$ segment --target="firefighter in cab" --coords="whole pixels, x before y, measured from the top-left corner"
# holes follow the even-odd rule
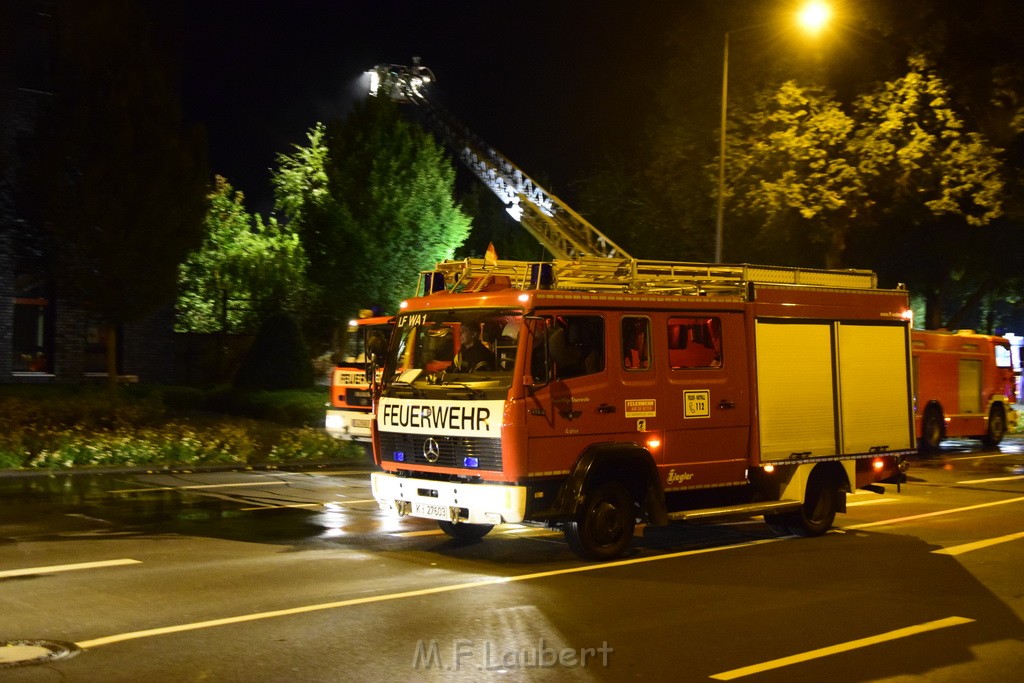
[[[449,371],[467,373],[492,370],[494,358],[493,353],[485,347],[480,338],[481,331],[479,324],[468,323],[461,325],[460,333],[460,348],[454,359]]]

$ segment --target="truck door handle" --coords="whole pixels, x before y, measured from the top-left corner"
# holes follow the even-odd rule
[[[597,412],[602,413],[614,413],[616,409],[613,405],[606,404],[602,404],[597,408]]]
[[[735,402],[724,399],[718,404],[719,409],[734,409],[736,406]]]

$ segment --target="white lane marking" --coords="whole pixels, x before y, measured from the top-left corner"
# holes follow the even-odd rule
[[[894,498],[890,498],[878,497],[880,498],[848,502],[846,507],[852,507],[875,504],[896,502],[898,500]]]
[[[933,554],[943,554],[955,556],[968,552],[1019,539],[1024,538],[1024,532],[1017,533],[1008,535],[940,549],[932,551]]]
[[[326,503],[297,503],[291,504],[270,505],[246,507],[239,508],[239,511],[251,511],[276,509],[299,508],[312,508],[323,507]]]
[[[846,530],[851,530],[860,529],[878,526],[891,525],[904,522],[967,511],[1018,502],[1024,501],[1024,497],[1019,497],[1008,499],[958,508],[956,508],[921,514],[866,523],[841,527]]]
[[[769,670],[776,669],[836,654],[870,646],[935,630],[973,622],[974,619],[959,617],[941,619],[891,631],[874,636],[863,638],[757,664],[713,675],[709,677],[716,680],[732,680]]]
[[[696,555],[757,546],[782,539],[757,539],[741,544],[715,547],[595,564],[590,564],[563,569],[504,577],[494,577],[471,582],[330,602],[272,611],[150,629],[125,633],[77,642],[76,646],[85,649],[136,639],[300,614],[360,605],[432,595],[522,581],[528,581],[570,574],[602,570]]]
[[[1006,481],[1017,480],[1024,479],[1024,475],[1016,475],[1012,476],[991,478],[971,480],[966,480],[955,482],[954,483],[958,485],[971,484],[975,484]]]
[[[140,564],[141,561],[126,558],[122,559],[47,566],[0,571],[0,579],[21,576],[45,574],[125,565],[136,564]]]
[[[404,538],[409,537],[432,536],[437,535],[442,535],[446,534],[440,529],[432,529],[430,530],[413,531],[403,532],[397,532],[390,534],[391,536]]]
[[[261,482],[247,482],[214,484],[190,485],[151,487],[143,487],[128,489],[114,490],[107,492],[116,494],[121,493],[134,493],[156,491],[169,491],[236,487],[258,487],[284,485],[289,485],[293,482],[283,481],[265,481]]]
[[[1019,453],[997,453],[999,454],[964,456],[946,458],[947,461],[972,460],[1009,457],[1019,455]]]

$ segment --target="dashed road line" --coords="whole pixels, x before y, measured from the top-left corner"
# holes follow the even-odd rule
[[[1024,475],[1015,475],[1013,476],[999,477],[982,479],[966,480],[954,482],[955,485],[965,485],[986,483],[1019,480],[1024,479]]]
[[[933,554],[942,554],[954,556],[960,555],[968,552],[1024,538],[1024,532],[1022,532],[1003,536],[940,549],[932,551]]]
[[[340,608],[448,593],[463,590],[615,568],[684,557],[752,547],[775,542],[781,539],[758,539],[740,544],[697,549],[674,553],[621,560],[520,575],[487,578],[476,581],[351,599],[278,610],[143,630],[86,640],[75,643],[78,648],[87,649],[131,640],[229,625]]]
[[[874,636],[863,638],[818,649],[712,675],[710,678],[717,680],[731,680],[828,656],[839,653],[846,652],[911,636],[926,632],[973,622],[974,619],[954,616],[891,631]]]
[[[846,530],[852,530],[896,524],[904,522],[963,512],[995,506],[1024,501],[1024,496],[1008,499],[957,508],[942,510],[934,512],[915,515],[841,527]]]
[[[285,481],[263,481],[259,482],[245,482],[214,484],[190,485],[150,487],[140,487],[129,489],[113,490],[107,492],[113,494],[147,492],[158,491],[167,491],[190,490],[235,487],[257,487],[274,486],[291,485],[293,482]]]
[[[141,564],[141,561],[125,558],[121,559],[47,566],[0,571],[0,579],[22,576],[26,576],[64,572],[118,566],[136,564]]]
[[[317,502],[315,503],[305,503],[283,504],[243,507],[239,508],[239,511],[252,511],[278,509],[303,508],[315,508],[324,507],[324,503]]]

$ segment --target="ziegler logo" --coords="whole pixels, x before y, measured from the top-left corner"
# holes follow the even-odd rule
[[[673,469],[668,472],[667,483],[671,485],[676,483],[681,484],[686,482],[692,479],[694,475],[691,473],[685,473],[677,474],[675,470]]]

